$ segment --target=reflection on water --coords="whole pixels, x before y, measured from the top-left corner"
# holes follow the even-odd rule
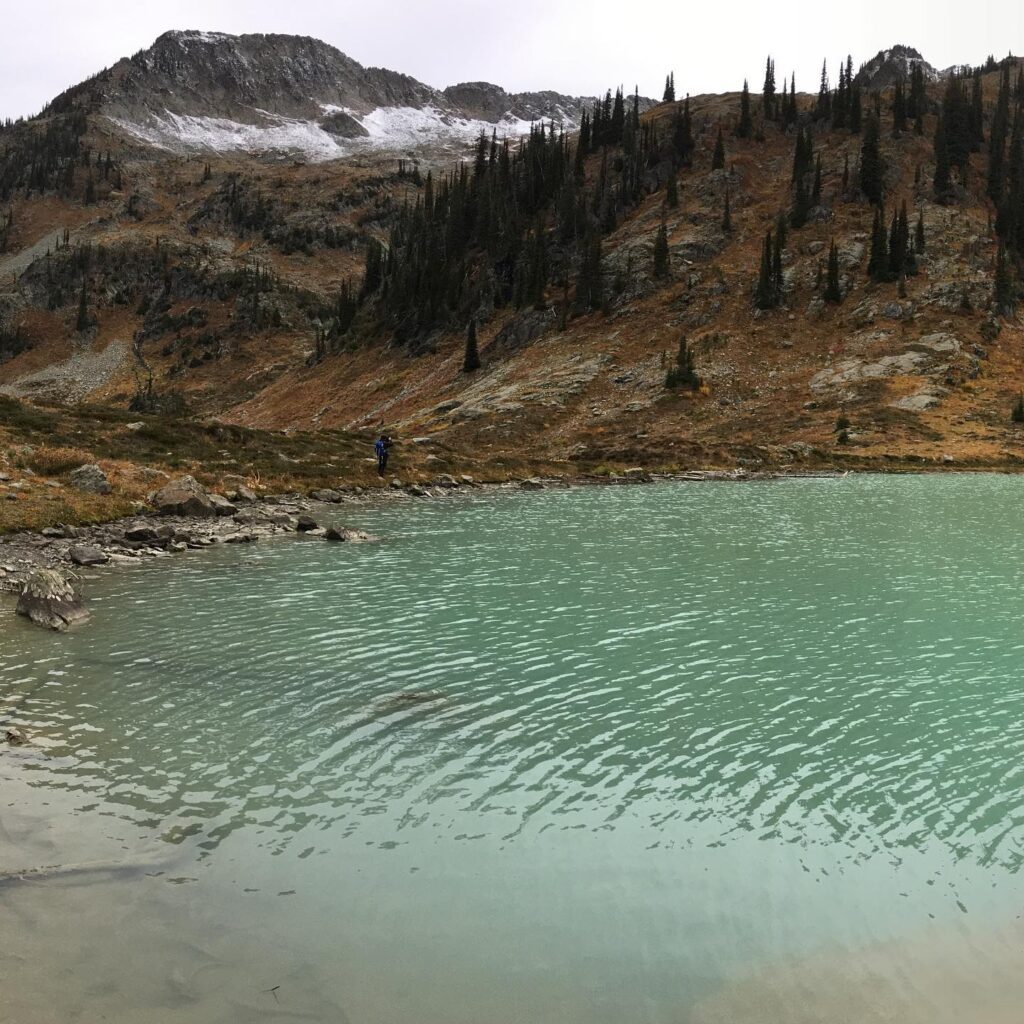
[[[240,1021],[298,1014],[322,1021],[547,1021],[946,1020],[965,991],[977,1020],[1002,1020],[1001,1008],[1020,1004],[1017,870],[1021,862],[1024,765],[1020,481],[1000,476],[803,481],[761,486],[690,485],[489,497],[388,508],[355,516],[389,542],[361,549],[299,540],[214,552],[105,575],[92,584],[95,619],[84,631],[53,638],[5,617],[0,649],[0,717],[25,725],[40,745],[0,756],[0,871],[49,864],[100,864],[100,869],[0,886],[0,984],[18,977],[17,1021],[82,1019]]]

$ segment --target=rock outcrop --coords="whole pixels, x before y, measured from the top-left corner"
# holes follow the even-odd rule
[[[27,617],[35,624],[58,631],[64,631],[72,625],[86,621],[90,617],[75,587],[62,573],[52,569],[38,569],[29,578],[23,588],[16,607],[17,614]]]

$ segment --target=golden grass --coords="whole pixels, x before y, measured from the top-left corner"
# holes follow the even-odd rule
[[[18,455],[14,463],[22,468],[29,468],[35,472],[47,476],[61,476],[83,465],[95,462],[95,457],[89,452],[78,448],[42,445],[25,454]]]

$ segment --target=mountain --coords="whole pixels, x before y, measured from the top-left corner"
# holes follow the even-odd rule
[[[55,99],[40,117],[0,128],[0,393],[29,404],[15,417],[26,429],[11,435],[0,400],[0,473],[43,419],[31,403],[64,403],[67,427],[44,441],[62,448],[79,446],[78,408],[132,410],[160,445],[165,423],[222,424],[223,436],[247,444],[248,429],[290,432],[389,428],[440,472],[480,459],[500,468],[535,460],[600,471],[642,464],[672,467],[890,467],[1024,465],[1024,428],[1010,416],[1024,378],[1024,333],[1020,321],[1024,188],[1009,138],[997,217],[990,196],[989,154],[1003,67],[984,67],[948,130],[959,153],[941,190],[933,184],[938,120],[948,81],[928,74],[921,132],[896,125],[892,89],[879,88],[878,160],[837,92],[826,116],[814,93],[765,117],[757,95],[745,126],[740,94],[701,95],[598,117],[576,135],[538,131],[472,153],[476,130],[580,116],[584,101],[543,93],[514,96],[483,82],[437,90],[395,72],[366,68],[321,42],[284,36],[231,37],[175,33]],[[896,46],[865,67],[865,83],[919,58]],[[884,222],[860,185],[865,164],[884,199]],[[475,324],[481,368],[463,372],[469,323]],[[1024,123],[1024,93],[1011,89],[1006,124]],[[297,128],[329,139],[330,150],[292,145]],[[431,119],[429,131],[397,131],[401,119]],[[863,127],[877,107],[863,86]],[[871,256],[883,236],[897,258]],[[201,450],[216,464],[218,446],[212,441]],[[1023,65],[1004,61],[1012,84]]]
[[[916,49],[899,44],[891,48],[880,51],[876,56],[862,66],[855,78],[856,83],[863,88],[875,91],[883,91],[895,85],[897,81],[909,82],[912,69],[915,65],[920,65],[923,69],[925,80],[929,82],[938,81],[941,76],[940,72],[930,65]]]
[[[87,98],[91,109],[105,117],[130,138],[179,153],[237,151],[299,155],[316,160],[339,158],[370,150],[409,150],[423,145],[462,148],[482,133],[516,137],[527,133],[532,122],[553,121],[572,131],[593,100],[550,92],[511,94],[490,83],[465,83],[440,91],[405,75],[382,68],[366,68],[334,47],[310,37],[254,34],[242,35],[192,31],[171,31],[158,38],[152,47],[122,61],[56,101]]]

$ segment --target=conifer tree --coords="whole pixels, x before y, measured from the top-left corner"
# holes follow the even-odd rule
[[[883,196],[883,179],[884,171],[879,146],[879,126],[877,117],[873,115],[868,118],[862,142],[860,165],[860,188],[869,201],[876,205],[881,203]]]
[[[827,69],[827,61],[823,61],[816,112],[817,119],[831,121],[831,94]]]
[[[767,310],[775,307],[776,303],[772,264],[773,260],[773,240],[772,233],[769,229],[764,239],[758,281],[755,292],[754,301],[755,307],[760,310]]]
[[[653,271],[655,279],[665,279],[669,273],[669,250],[666,219],[663,213],[654,244],[653,259]]]
[[[989,157],[987,181],[987,191],[990,198],[998,207],[1002,201],[1005,173],[1005,157],[1009,123],[1010,82],[1008,65],[1001,74],[999,91],[991,125],[989,140]]]
[[[723,134],[721,125],[719,125],[712,161],[712,170],[720,170],[725,168],[725,154]]]
[[[850,106],[849,121],[851,134],[860,134],[862,129],[862,105],[860,88],[854,83],[851,87],[850,98],[849,102]]]
[[[775,66],[773,59],[769,56],[766,63],[766,70],[763,91],[763,103],[764,117],[769,120],[774,118],[775,114],[775,99],[776,89]]]
[[[880,205],[875,208],[872,231],[868,268],[868,274],[872,281],[879,283],[888,280],[889,274],[888,240],[887,235],[884,208]]]
[[[907,258],[909,239],[909,228],[905,200],[899,210],[893,216],[889,240],[889,267],[888,280],[898,280],[907,271]]]
[[[926,241],[925,236],[925,229],[923,215],[923,210],[919,210],[919,214],[915,231],[915,252],[920,255],[924,253]]]
[[[821,205],[822,191],[822,171],[821,154],[819,153],[816,160],[814,182],[811,197],[811,203],[813,207],[817,207]]]
[[[741,94],[740,109],[740,116],[736,131],[738,137],[744,139],[749,139],[753,131],[749,87],[747,80],[744,80],[743,89]]]
[[[689,347],[685,334],[680,340],[675,362],[666,375],[666,388],[674,390],[684,388],[691,390],[698,390],[702,382],[696,371],[692,352]]]
[[[481,365],[478,348],[476,321],[475,318],[470,320],[467,328],[465,350],[463,365],[463,372],[467,373],[471,373],[479,369]]]
[[[675,91],[674,72],[672,72],[666,77],[665,88],[663,98],[663,102],[675,102]]]
[[[893,129],[895,134],[901,134],[906,131],[907,123],[907,102],[902,81],[897,81],[894,88],[893,109]]]
[[[725,192],[722,225],[723,232],[727,234],[731,233],[732,229],[730,194],[728,186]]]
[[[669,208],[674,209],[678,207],[679,203],[678,183],[675,172],[670,172],[668,180],[666,194],[666,203]]]
[[[839,269],[838,252],[834,238],[831,244],[828,260],[826,286],[823,297],[826,302],[833,304],[839,304],[842,300]]]
[[[1004,244],[1000,243],[997,254],[994,276],[993,299],[994,312],[998,315],[1011,316],[1015,305],[1014,299],[1012,273]]]
[[[933,179],[933,187],[936,200],[942,203],[947,201],[951,193],[951,178],[950,155],[947,137],[945,111],[940,111],[938,119],[934,141],[935,169]]]
[[[76,330],[80,333],[86,331],[90,325],[88,309],[87,282],[83,275],[82,285],[76,322]]]

